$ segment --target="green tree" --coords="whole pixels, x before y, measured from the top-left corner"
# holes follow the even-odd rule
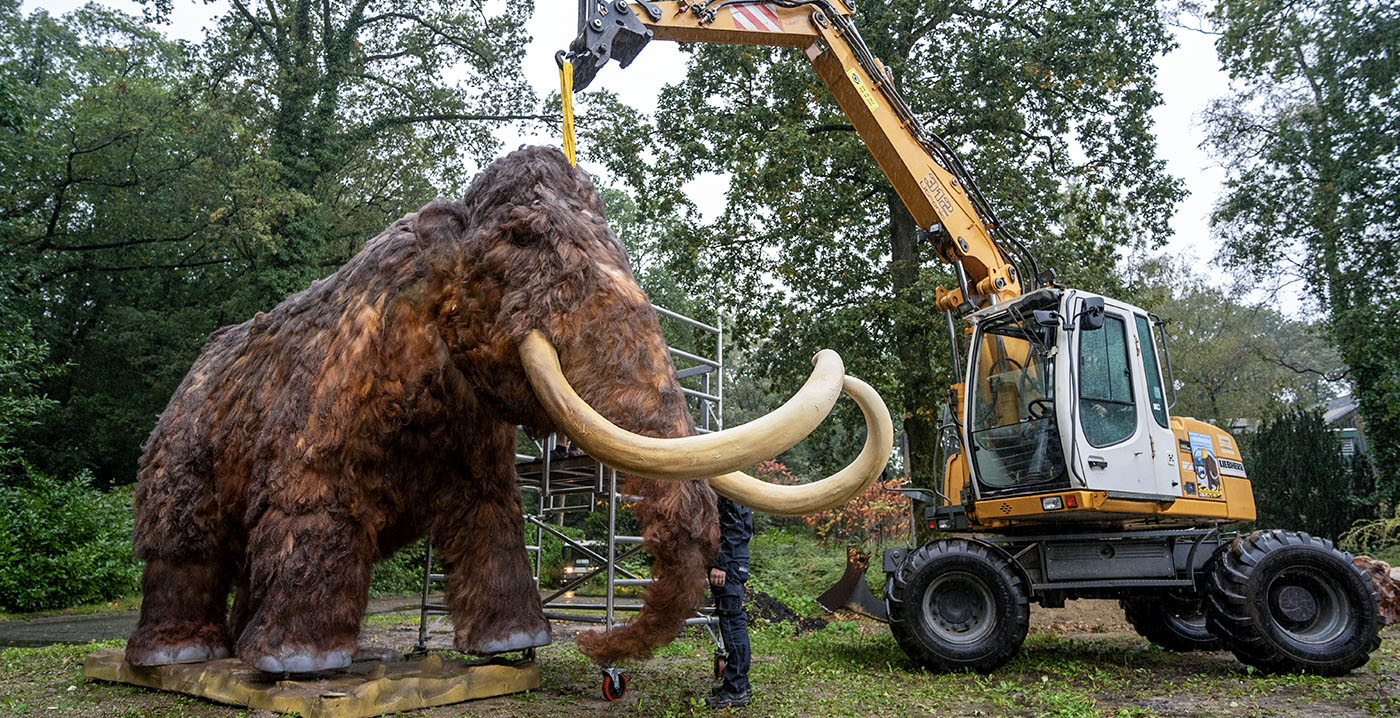
[[[1323,422],[1321,410],[1290,410],[1266,422],[1245,442],[1246,458],[1260,526],[1290,528],[1336,539],[1356,522],[1377,517],[1376,479],[1364,458],[1349,459],[1342,456],[1337,435]]]
[[[1227,427],[1240,422],[1252,427],[1294,406],[1317,407],[1336,394],[1346,372],[1319,325],[1286,317],[1271,306],[1241,302],[1237,293],[1210,286],[1184,266],[1157,261],[1139,263],[1131,277],[1133,301],[1164,319],[1175,387],[1174,415],[1193,417]]]
[[[1233,82],[1234,94],[1215,103],[1208,113],[1209,145],[1228,170],[1227,191],[1212,219],[1225,238],[1223,258],[1255,283],[1261,278],[1303,281],[1310,299],[1326,314],[1328,334],[1348,368],[1373,452],[1373,461],[1388,488],[1386,498],[1393,503],[1400,494],[1400,408],[1393,399],[1400,393],[1400,203],[1400,133],[1395,130],[1400,112],[1400,7],[1370,0],[1324,0],[1316,4],[1278,0],[1220,0],[1209,16],[1221,34],[1216,49]]]
[[[255,190],[266,169],[257,160],[245,128],[239,122],[200,103],[193,78],[197,67],[187,46],[168,41],[130,17],[91,5],[60,19],[39,10],[24,18],[12,0],[0,5],[0,72],[24,118],[0,138],[0,174],[9,190],[0,202],[0,246],[9,267],[5,301],[66,371],[39,383],[38,390],[59,404],[27,439],[25,454],[55,474],[70,475],[92,466],[103,479],[130,472],[141,440],[190,357],[215,324],[211,315],[238,286],[239,250],[278,209],[279,197]]]
[[[459,192],[470,179],[469,167],[497,155],[500,142],[490,133],[503,122],[530,119],[535,96],[520,70],[527,41],[524,25],[534,10],[531,0],[496,5],[480,0],[264,0],[260,3],[234,0],[203,47],[210,82],[220,103],[257,126],[265,147],[260,155],[277,167],[276,185],[302,200],[268,227],[269,257],[254,282],[260,303],[267,306],[350,258],[367,236],[441,192]],[[170,0],[157,0],[156,13],[162,13]]]
[[[99,484],[129,481],[141,441],[210,331],[243,320],[333,269],[388,223],[440,194],[458,193],[469,179],[468,167],[499,149],[489,131],[534,102],[518,71],[530,3],[513,3],[497,14],[470,0],[451,3],[266,3],[253,10],[237,2],[201,45],[171,41],[138,19],[92,5],[60,18],[39,9],[24,17],[15,0],[0,0],[0,87],[9,101],[0,122],[0,174],[10,192],[0,199],[0,248],[20,279],[11,302],[66,373],[38,385],[58,406],[20,442],[26,455],[54,474],[70,475],[91,467]]]
[[[739,335],[765,347],[750,355],[785,386],[802,374],[813,351],[826,345],[840,349],[850,373],[867,379],[887,398],[908,435],[915,482],[926,485],[933,474],[934,432],[952,375],[945,320],[933,311],[933,287],[953,282],[932,251],[917,240],[912,220],[827,91],[797,53],[777,49],[695,44],[684,80],[663,90],[655,123],[645,129],[654,146],[629,134],[613,142],[609,169],[632,187],[648,212],[684,211],[682,185],[703,172],[731,178],[724,214],[710,225],[677,232],[664,242],[675,277],[694,292],[735,310]],[[854,19],[921,119],[962,150],[993,204],[1045,260],[1082,287],[1111,290],[1115,254],[1120,247],[1155,243],[1167,235],[1167,218],[1181,190],[1155,158],[1148,113],[1157,103],[1153,61],[1171,45],[1154,3],[1137,0],[1097,3],[1068,0],[1037,4],[903,1],[863,4]],[[825,451],[825,468],[841,462],[854,451]],[[812,439],[823,443],[845,429],[830,423]],[[842,401],[843,425],[859,427],[854,408]],[[842,438],[848,447],[860,432],[847,430]]]

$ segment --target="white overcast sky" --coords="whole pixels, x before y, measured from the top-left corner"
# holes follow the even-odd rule
[[[1204,137],[1199,116],[1209,101],[1228,90],[1228,78],[1219,68],[1211,37],[1193,31],[1177,30],[1175,36],[1180,47],[1159,60],[1159,88],[1165,103],[1153,113],[1160,157],[1165,158],[1170,173],[1185,180],[1190,196],[1178,206],[1172,224],[1175,233],[1166,252],[1188,259],[1193,266],[1203,267],[1215,256],[1217,243],[1209,227],[1208,216],[1222,188],[1223,171],[1198,147]],[[558,88],[558,73],[552,55],[572,41],[576,26],[576,3],[572,0],[536,0],[535,17],[527,24],[533,38],[523,70],[541,97]],[[653,42],[636,64],[624,71],[614,63],[600,73],[593,85],[609,87],[630,105],[648,112],[653,111],[661,85],[682,79],[684,60],[673,43]],[[207,5],[195,0],[174,0],[174,15],[166,34],[194,41],[202,39],[203,28],[226,7],[222,1]],[[84,3],[74,0],[24,0],[24,12],[40,7],[60,15]],[[140,6],[131,0],[99,0],[104,4],[137,14]],[[722,179],[710,178],[702,194],[717,198],[723,196]],[[560,142],[557,137],[541,136],[522,138],[533,143]],[[702,209],[708,217],[720,208],[702,205]],[[794,57],[794,71],[803,71],[800,58]]]

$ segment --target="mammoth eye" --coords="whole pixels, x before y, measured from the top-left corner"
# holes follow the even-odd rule
[[[510,243],[514,246],[522,248],[534,245],[536,238],[534,234],[523,232],[512,232]]]

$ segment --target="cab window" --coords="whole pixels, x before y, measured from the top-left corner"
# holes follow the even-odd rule
[[[974,353],[973,382],[970,392],[972,455],[983,495],[1027,492],[1042,487],[1064,485],[1067,479],[1054,408],[1053,347],[1056,339],[1054,330],[1039,325],[1016,313],[985,322],[979,333]]]
[[[1155,421],[1163,428],[1169,428],[1168,419],[1162,381],[1150,326],[1146,317],[1135,315],[1138,339],[1138,345],[1141,350],[1150,407]]]
[[[1080,331],[1079,404],[1080,422],[1087,440],[1092,446],[1103,447],[1122,442],[1131,436],[1136,428],[1136,411],[1133,402],[1126,324],[1121,317],[1107,313],[1101,330]]]

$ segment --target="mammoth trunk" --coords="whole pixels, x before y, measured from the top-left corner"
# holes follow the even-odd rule
[[[627,658],[643,658],[673,640],[687,618],[693,617],[705,594],[707,573],[719,544],[716,495],[705,480],[665,481],[629,476],[624,492],[641,498],[634,508],[642,526],[643,544],[653,557],[651,570],[654,581],[647,587],[641,611],[627,624],[609,632],[582,632],[578,637],[579,650],[600,665]],[[695,435],[695,428],[654,313],[647,304],[626,313],[611,315],[608,332],[614,340],[609,345],[562,352],[563,370],[588,403],[611,420],[641,435],[663,438]],[[589,326],[586,313],[576,319],[579,326]]]
[[[577,638],[580,651],[597,663],[607,665],[626,658],[644,658],[674,639],[686,619],[694,615],[705,594],[707,570],[713,560],[718,542],[718,530],[714,492],[702,481],[668,484],[634,477],[627,482],[627,492],[644,497],[635,509],[643,526],[645,545],[653,557],[652,576],[655,580],[646,591],[643,608],[631,622],[613,631],[581,633]]]

